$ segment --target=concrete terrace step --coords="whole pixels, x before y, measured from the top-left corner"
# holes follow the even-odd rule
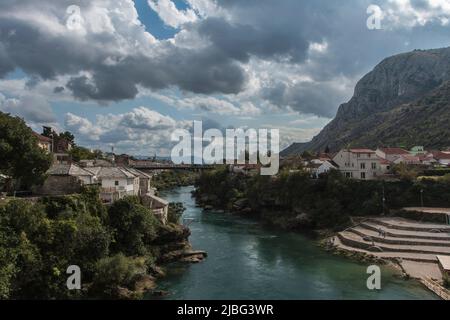
[[[400,259],[404,260],[411,261],[437,264],[438,263],[436,255],[430,254],[408,253],[400,252],[374,252],[346,245],[338,237],[335,241],[335,245],[339,248],[351,252],[359,252],[374,256],[380,258],[389,260]]]
[[[412,231],[427,232],[438,233],[434,231],[439,231],[442,233],[450,233],[450,226],[442,224],[436,224],[423,222],[419,222],[402,218],[374,218],[366,220],[367,221],[393,229]]]
[[[375,246],[383,250],[383,252],[396,252],[419,253],[423,254],[444,255],[450,255],[450,247],[431,246],[415,245],[410,245],[390,244],[382,243],[375,241],[373,242],[374,246],[373,247],[372,242],[365,241],[361,236],[349,231],[339,232],[338,236],[343,243],[349,246],[359,248],[370,251],[376,251],[372,248]]]
[[[393,244],[405,245],[418,246],[431,246],[450,247],[450,241],[443,239],[438,240],[417,238],[412,237],[408,238],[392,237],[388,235],[385,237],[379,236],[378,232],[371,229],[366,228],[361,225],[347,230],[354,233],[362,237],[367,237],[365,236],[371,237],[374,241],[382,243]]]
[[[386,226],[374,223],[375,222],[361,222],[360,226],[370,230],[372,230],[378,233],[378,229],[385,231],[387,236],[395,238],[409,238],[418,239],[439,240],[443,240],[450,241],[450,233],[437,233],[418,231],[410,231],[406,230],[392,229]]]

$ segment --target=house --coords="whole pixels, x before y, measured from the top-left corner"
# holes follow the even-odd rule
[[[389,161],[392,162],[398,158],[404,155],[409,155],[411,154],[407,151],[401,148],[378,148],[376,151],[376,155],[381,158]]]
[[[84,168],[89,167],[112,167],[113,165],[112,163],[106,160],[100,159],[95,159],[93,160],[81,160],[79,161],[80,165]]]
[[[116,167],[86,167],[85,170],[93,174],[97,180],[101,185],[101,197],[103,201],[111,203],[128,195],[139,195],[139,177],[133,174],[124,168]]]
[[[309,164],[305,166],[305,171],[309,173],[312,178],[318,178],[318,172],[317,174],[319,167],[323,164],[319,163],[315,163],[311,162]],[[298,170],[295,171],[291,170],[291,172],[298,172]]]
[[[94,184],[97,182],[94,175],[90,172],[74,164],[53,164],[47,172],[48,177],[42,186],[36,188],[35,193],[43,195],[58,195],[71,194],[80,192],[82,186],[87,185]]]
[[[72,148],[72,143],[68,140],[64,138],[58,138],[55,143],[53,152],[57,154],[67,154]]]
[[[415,147],[411,148],[410,153],[415,156],[416,156],[420,154],[425,154],[426,152],[424,147],[422,146],[413,146]]]
[[[240,173],[246,175],[254,175],[259,173],[260,171],[261,165],[259,164],[236,164],[234,165],[230,165],[229,170],[233,173]]]
[[[130,166],[130,162],[131,158],[129,155],[125,154],[120,154],[122,155],[116,155],[115,158],[115,164],[119,166]]]
[[[401,164],[401,163],[409,165],[421,165],[422,163],[419,156],[415,156],[410,154],[406,154],[398,157],[392,162],[395,164]]]
[[[431,153],[425,152],[427,153],[417,154],[418,158],[419,156],[420,162],[424,165],[431,166],[436,164],[437,162],[436,158],[435,160],[433,154]]]
[[[168,220],[168,216],[169,202],[152,194],[144,194],[146,195],[141,195],[141,199],[144,206],[151,209],[153,213],[163,224],[167,224]]]
[[[431,154],[432,154],[434,159],[436,160],[439,165],[444,166],[449,166],[450,164],[450,154],[442,152],[443,151],[432,151]]]
[[[392,162],[389,161],[383,158],[379,158],[380,162],[380,164],[381,172],[386,173],[390,171],[392,167]]]
[[[41,135],[33,131],[33,135],[37,138],[38,142],[38,146],[42,149],[49,153],[52,152],[52,139],[48,137]]]
[[[135,168],[124,167],[124,169],[131,173],[139,178],[139,194],[141,195],[149,193],[154,193],[154,189],[151,186],[151,184],[152,176],[140,170],[134,169]]]
[[[334,156],[333,160],[337,165],[339,169],[346,177],[361,180],[367,180],[376,179],[379,175],[383,174],[379,158],[374,150],[361,148],[363,149],[342,149]]]
[[[330,160],[326,160],[318,167],[316,173],[317,177],[318,177],[323,174],[325,174],[332,170],[338,170],[339,168],[337,164],[334,161]]]

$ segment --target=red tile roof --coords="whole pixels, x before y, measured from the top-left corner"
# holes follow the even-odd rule
[[[33,135],[41,142],[42,142],[50,143],[52,141],[51,138],[49,138],[45,136],[39,134],[33,131]]]
[[[404,155],[409,154],[409,152],[401,148],[379,148],[380,150],[386,154],[393,155]]]
[[[435,159],[439,160],[442,159],[450,159],[450,154],[445,153],[440,151],[433,151],[432,153]]]
[[[402,155],[398,158],[400,158],[407,161],[414,162],[420,162],[420,157],[411,155],[409,154],[405,155]]]
[[[383,164],[387,165],[391,164],[391,162],[387,160],[380,157],[378,157],[378,158],[380,162],[380,164]]]
[[[363,149],[350,149],[349,151],[353,153],[375,153],[375,151],[370,149],[366,149],[362,148]]]

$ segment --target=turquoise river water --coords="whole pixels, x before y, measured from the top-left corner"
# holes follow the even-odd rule
[[[165,192],[161,195],[172,202],[182,202],[186,208],[183,218],[193,219],[189,226],[192,233],[190,241],[195,249],[208,251],[208,256],[202,263],[190,265],[176,263],[168,267],[168,276],[159,282],[160,288],[170,292],[166,299],[290,299],[436,299],[436,297],[414,281],[406,281],[398,278],[390,268],[382,269],[381,291],[371,291],[366,288],[367,266],[330,254],[317,247],[314,241],[300,234],[264,227],[260,223],[220,212],[206,212],[196,206],[191,194],[193,187],[183,187]]]

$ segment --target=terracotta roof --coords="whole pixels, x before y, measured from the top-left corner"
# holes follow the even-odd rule
[[[51,143],[51,138],[44,136],[33,131],[33,135],[41,142]]]
[[[411,161],[420,162],[420,158],[418,156],[414,156],[409,154],[405,155],[402,155],[395,160],[400,159],[402,159],[407,161]]]
[[[378,157],[378,158],[380,162],[380,164],[384,164],[386,165],[391,164],[391,162],[387,160],[380,157]]]
[[[362,149],[349,149],[350,152],[355,153],[375,153],[375,151],[370,149],[360,148]]]
[[[445,153],[440,151],[433,151],[432,153],[435,159],[439,160],[444,159],[450,159],[450,154]]]
[[[379,150],[380,150],[386,154],[393,155],[404,155],[409,154],[409,152],[401,148],[379,148]]]

